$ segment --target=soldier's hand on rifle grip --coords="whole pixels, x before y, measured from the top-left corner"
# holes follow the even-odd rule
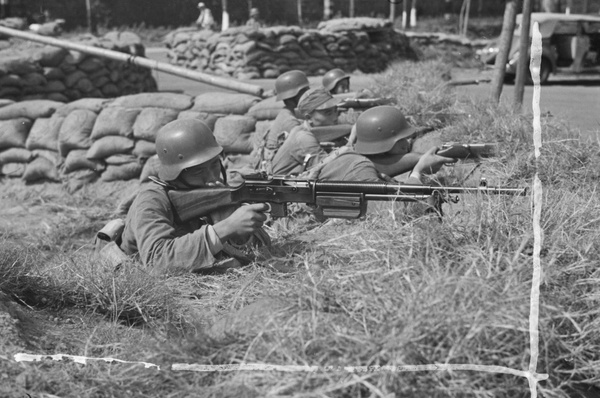
[[[416,170],[420,173],[429,174],[433,174],[440,170],[442,166],[446,164],[450,164],[454,163],[458,161],[458,159],[449,157],[441,156],[437,154],[440,148],[436,146],[434,146],[424,153],[419,159],[413,170]]]
[[[241,206],[233,212],[230,216],[214,225],[213,227],[220,239],[224,242],[234,238],[242,238],[247,237],[262,227],[267,218],[266,212],[270,210],[269,205],[264,203],[255,203]]]

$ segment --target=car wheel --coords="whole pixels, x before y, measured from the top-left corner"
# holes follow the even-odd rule
[[[545,58],[544,57],[541,61],[540,70],[540,84],[545,84],[547,81],[551,72],[551,66],[550,61],[549,61]],[[533,85],[533,80],[531,75],[531,71],[528,69],[527,77],[526,80],[526,84],[531,85]]]
[[[547,81],[550,75],[551,71],[551,65],[549,61],[545,58],[543,58],[540,67],[540,84],[545,84]]]

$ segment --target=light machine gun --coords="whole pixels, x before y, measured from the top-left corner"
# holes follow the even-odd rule
[[[434,199],[432,207],[441,217],[442,213],[441,204],[445,202],[458,202],[458,194],[480,194],[525,196],[527,188],[497,187],[490,187],[484,182],[478,187],[429,186],[378,182],[325,181],[279,176],[270,176],[264,173],[258,173],[244,176],[244,180],[239,186],[202,188],[190,190],[168,190],[168,195],[182,222],[190,220],[230,206],[238,206],[244,203],[269,203],[271,216],[276,218],[288,216],[288,203],[302,203],[316,207],[316,214],[324,218],[359,218],[366,213],[367,201],[406,201],[413,202]]]

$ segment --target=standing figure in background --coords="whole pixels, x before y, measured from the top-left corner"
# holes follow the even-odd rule
[[[0,19],[8,18],[10,16],[9,7],[9,0],[0,0]]]
[[[199,29],[206,30],[212,30],[215,23],[212,13],[206,6],[203,2],[199,2],[197,6],[200,12],[198,19],[196,20],[196,24]]]
[[[263,28],[263,24],[260,20],[260,13],[258,9],[259,8],[253,8],[250,10],[248,22],[247,20],[246,25],[246,26],[251,27],[255,29]]]

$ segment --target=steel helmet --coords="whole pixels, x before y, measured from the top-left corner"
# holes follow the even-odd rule
[[[155,142],[156,151],[160,161],[160,165],[158,174],[160,178],[166,181],[171,181],[176,179],[184,169],[204,163],[219,155],[224,150],[217,142],[211,130],[203,121],[196,119],[180,119],[171,122],[165,125],[158,131]]]
[[[332,91],[338,82],[344,79],[350,79],[350,76],[345,73],[342,69],[337,68],[329,71],[323,76],[322,83],[323,87],[329,91]]]
[[[397,141],[410,137],[416,130],[414,127],[409,125],[401,111],[394,107],[390,106],[378,106],[369,109],[362,113],[358,118],[356,124],[356,142],[355,147],[356,151],[364,155],[379,154],[384,153],[392,149]]]
[[[250,16],[258,16],[260,13],[258,8],[251,8],[250,12],[249,13]]]
[[[277,94],[276,100],[278,101],[293,98],[303,89],[309,87],[309,82],[305,73],[299,70],[292,70],[282,74],[276,79],[275,86],[275,90]]]

